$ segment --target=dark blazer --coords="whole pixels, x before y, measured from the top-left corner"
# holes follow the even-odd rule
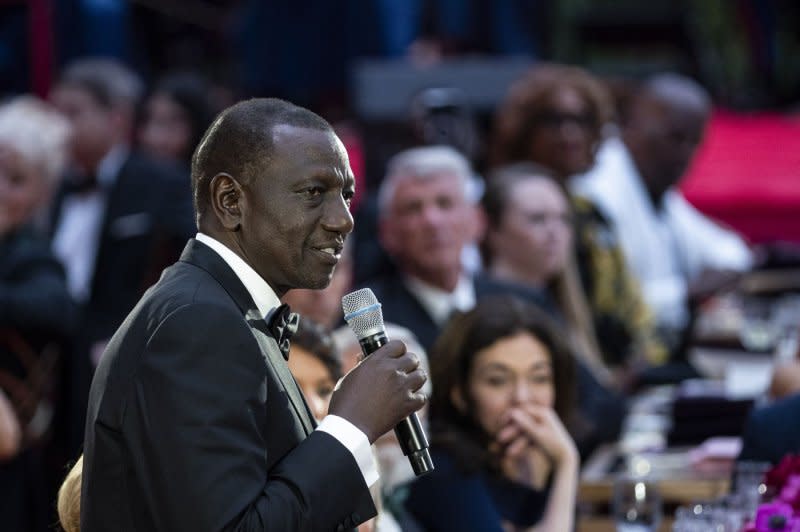
[[[9,532],[34,532],[52,530],[52,500],[47,494],[44,452],[50,450],[41,436],[49,436],[51,426],[31,421],[44,419],[35,415],[52,409],[50,393],[56,383],[60,360],[74,323],[75,307],[67,290],[63,268],[51,253],[47,239],[26,228],[0,236],[0,387],[16,408],[17,420],[28,436],[19,454],[0,463],[0,513],[3,530]],[[64,475],[59,468],[59,479]]]
[[[80,529],[85,532],[113,530],[172,531],[252,530],[309,531],[343,530],[375,515],[375,509],[361,473],[351,453],[329,434],[317,431],[297,385],[246,288],[231,269],[211,248],[191,239],[180,258],[144,296],[113,337],[95,375],[90,394],[86,429]]]
[[[743,445],[738,461],[767,461],[777,465],[787,453],[796,454],[800,452],[800,400],[800,393],[785,398],[769,405],[752,410],[746,423],[743,435]]]
[[[391,277],[387,276],[366,283],[365,286],[371,288],[377,299],[381,303],[384,320],[405,327],[413,332],[424,349],[429,351],[441,331],[440,328],[399,276]],[[552,312],[552,306],[542,294],[531,288],[495,280],[483,275],[476,275],[473,280],[477,300],[487,295],[512,293],[543,308],[547,312]]]
[[[164,165],[132,152],[121,167],[114,183],[107,192],[107,202],[103,216],[89,298],[82,306],[71,358],[65,372],[68,377],[64,385],[65,411],[58,416],[66,421],[63,436],[70,455],[74,455],[83,435],[87,396],[93,368],[89,359],[89,352],[95,342],[104,341],[110,338],[147,288],[155,282],[163,269],[178,259],[183,245],[196,231],[192,211],[189,177],[175,167]],[[61,219],[61,207],[68,192],[66,183],[57,196],[53,212],[52,226],[54,231]]]

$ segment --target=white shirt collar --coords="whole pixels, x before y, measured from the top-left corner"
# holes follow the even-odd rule
[[[126,161],[130,151],[126,145],[119,144],[112,147],[99,163],[96,169],[96,176],[97,182],[107,189],[115,182],[124,163]]]
[[[226,246],[217,240],[199,231],[194,238],[205,244],[220,255],[223,260],[230,266],[249,292],[261,315],[266,317],[271,310],[282,304],[275,292],[259,274],[239,256]]]
[[[462,273],[453,292],[448,292],[416,278],[408,277],[405,280],[407,288],[415,295],[437,325],[443,325],[449,318],[454,310],[467,311],[474,307],[476,300],[474,285],[469,277]]]

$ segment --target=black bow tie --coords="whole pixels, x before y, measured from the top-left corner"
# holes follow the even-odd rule
[[[269,331],[276,341],[284,357],[287,361],[289,357],[290,341],[291,337],[296,333],[299,322],[299,315],[292,312],[287,304],[283,304],[276,308],[267,316],[266,320]]]

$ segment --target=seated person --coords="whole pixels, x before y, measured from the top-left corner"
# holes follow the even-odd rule
[[[583,458],[587,457],[600,443],[617,440],[625,410],[624,397],[617,391],[627,388],[635,377],[637,368],[646,361],[629,360],[622,364],[612,364],[603,360],[593,323],[591,310],[581,287],[574,256],[572,217],[569,201],[563,188],[552,178],[547,170],[532,163],[521,163],[499,169],[490,176],[482,201],[486,222],[486,231],[481,247],[489,277],[518,287],[504,290],[519,296],[528,293],[522,287],[533,290],[550,302],[549,313],[555,317],[577,360],[576,375],[578,408],[587,423],[586,430],[575,440]]]
[[[443,531],[479,531],[526,530],[567,531],[572,529],[579,467],[578,452],[565,426],[572,420],[571,408],[573,360],[547,318],[536,308],[509,297],[486,297],[474,309],[451,319],[436,344],[431,359],[431,380],[434,386],[430,403],[432,454],[437,469],[411,483],[405,507],[422,528]]]
[[[674,74],[659,74],[649,79],[635,91],[622,110],[621,136],[608,138],[601,146],[595,167],[573,183],[573,190],[593,202],[611,222],[630,269],[642,288],[644,299],[653,311],[661,336],[677,347],[690,323],[694,305],[739,277],[736,272],[746,271],[752,266],[753,257],[746,243],[735,233],[719,225],[692,206],[681,193],[678,186],[703,139],[712,103],[706,90],[691,79]]]
[[[70,128],[66,120],[42,101],[29,96],[21,96],[0,105],[0,390],[15,417],[16,434],[0,467],[0,510],[4,530],[45,530],[51,502],[46,494],[47,476],[45,452],[57,460],[55,447],[42,445],[53,433],[53,398],[50,391],[60,384],[56,370],[65,359],[62,354],[73,330],[76,309],[68,291],[63,267],[52,254],[47,240],[36,227],[42,213],[46,209],[66,159]]]
[[[327,415],[330,398],[336,384],[343,374],[341,359],[333,341],[320,325],[305,317],[301,316],[298,328],[291,340],[288,363],[289,368],[304,396],[314,418],[319,422]]]
[[[765,461],[777,465],[785,455],[790,453],[795,454],[800,453],[800,425],[796,422],[800,415],[800,393],[796,393],[763,407],[752,410],[745,425],[743,436],[742,449],[738,458],[739,461]]]
[[[611,120],[612,110],[610,97],[600,82],[580,67],[541,63],[512,85],[505,100],[498,108],[495,118],[495,135],[492,148],[494,167],[523,162],[531,162],[547,167],[565,188],[574,176],[585,173],[595,165],[597,149],[603,139],[604,129]],[[621,365],[630,360],[646,360],[652,363],[662,363],[670,353],[657,336],[650,310],[643,299],[638,283],[629,270],[619,242],[608,219],[594,203],[569,191],[569,197],[573,214],[575,254],[583,291],[589,304],[602,357],[608,364]]]

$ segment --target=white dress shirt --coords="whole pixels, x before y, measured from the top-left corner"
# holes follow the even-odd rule
[[[79,194],[70,194],[63,199],[58,225],[55,229],[52,246],[55,253],[65,267],[67,286],[75,301],[84,302],[89,299],[106,208],[108,191],[114,183],[129,153],[128,147],[116,146],[110,150],[98,165],[96,178],[100,186],[92,191]]]
[[[659,324],[663,327],[677,329],[682,328],[688,321],[687,297],[689,284],[705,269],[724,269],[743,271],[752,267],[752,255],[747,245],[738,235],[720,226],[693,207],[676,188],[669,189],[664,195],[660,209],[653,204],[636,166],[622,140],[616,136],[605,141],[599,150],[595,167],[586,174],[571,181],[572,192],[590,199],[611,222],[630,268],[642,286],[644,298],[653,310]]]
[[[418,279],[409,277],[404,280],[409,290],[419,301],[438,326],[443,326],[455,310],[464,312],[472,309],[476,303],[476,298],[474,285],[470,278],[462,274],[453,292],[448,292]]]
[[[231,268],[249,292],[261,315],[266,317],[273,309],[281,305],[281,301],[265,280],[249,265],[240,257],[222,243],[211,237],[202,233],[197,233],[196,239],[214,250]],[[316,429],[326,432],[335,438],[350,451],[357,463],[367,486],[371,487],[379,478],[377,463],[371,449],[367,436],[360,430],[347,420],[335,415],[328,414],[319,424]]]

